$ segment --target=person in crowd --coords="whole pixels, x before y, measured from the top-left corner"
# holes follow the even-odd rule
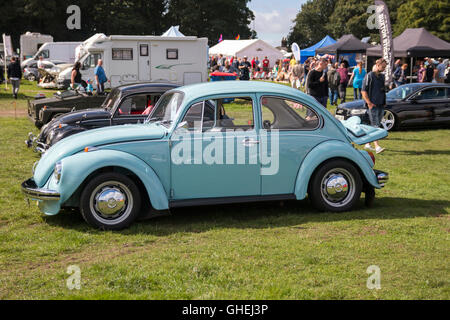
[[[93,93],[93,89],[94,91],[92,84],[92,82],[89,78],[87,81],[86,93],[89,95],[92,95]]]
[[[13,56],[14,57],[11,57],[10,63],[7,67],[7,77],[11,83],[12,87],[12,92],[14,99],[17,99],[20,86],[20,80],[22,77],[22,71],[20,65],[19,59],[17,57]]]
[[[327,65],[326,59],[321,58],[314,70],[310,70],[308,75],[307,84],[307,93],[314,97],[321,105],[327,108],[328,94],[328,83],[327,76],[325,72]]]
[[[43,65],[44,60],[43,56],[39,56],[39,61],[38,59],[37,65],[38,69],[44,69],[44,63]]]
[[[229,73],[231,72],[231,69],[229,61],[226,61],[224,66],[222,72]]]
[[[272,69],[271,78],[271,79],[273,82],[276,78],[277,80],[278,75],[280,68],[279,70],[280,65],[280,61],[278,58],[275,63]]]
[[[302,80],[302,86],[305,86],[307,76],[310,69],[310,62],[309,57],[305,62],[303,68],[304,66],[304,72]]]
[[[235,56],[234,55],[233,60],[230,67],[230,72],[234,73],[238,73],[239,71],[239,63],[240,63],[237,57]]]
[[[290,77],[291,87],[298,89],[299,89],[301,85],[300,80],[303,76],[304,71],[303,67],[300,63],[296,63],[292,68],[291,79]]]
[[[255,71],[258,72],[260,71],[260,62],[258,57],[256,57],[255,60]]]
[[[262,62],[263,70],[264,73],[268,74],[269,72],[269,66],[270,62],[267,56],[266,55]]]
[[[418,82],[424,82],[426,78],[426,70],[425,65],[423,61],[420,62],[420,67],[417,73],[417,78]]]
[[[99,59],[96,67],[94,70],[95,77],[97,86],[97,94],[105,92],[104,91],[104,84],[107,80],[107,78],[104,70],[102,66],[103,64],[102,59]]]
[[[73,89],[76,89],[76,85],[80,85],[85,88],[87,87],[87,83],[83,80],[82,81],[82,76],[80,71],[81,65],[80,61],[76,62],[72,70],[71,75],[71,83],[70,87]]]
[[[383,72],[385,71],[387,64],[385,59],[381,58],[376,61],[374,68],[374,70],[367,74],[364,79],[362,89],[362,95],[368,110],[369,119],[371,125],[378,128],[384,115],[386,100],[385,78]],[[378,141],[374,141],[374,144],[376,153],[380,153],[386,150],[379,145]],[[368,142],[365,146],[366,149],[374,150],[373,149]]]
[[[340,82],[338,90],[340,99],[341,99],[341,103],[345,103],[346,99],[346,90],[348,83],[349,78],[348,74],[348,70],[346,67],[345,60],[341,62],[340,66],[341,67],[336,70],[339,72],[340,76]]]
[[[427,59],[426,63],[425,61],[426,67],[426,75],[424,83],[425,82],[432,82],[433,80],[434,75],[435,71],[435,65],[433,59]]]
[[[436,68],[435,73],[435,78],[436,82],[440,83],[444,83],[445,77],[445,72],[447,67],[446,63],[445,65],[442,58],[440,58],[438,59],[439,63]]]
[[[354,95],[354,100],[361,99],[362,99],[361,91],[362,85],[362,83],[367,72],[366,71],[363,67],[363,62],[358,60],[357,65],[357,66],[353,71],[348,83],[352,83],[353,87]]]
[[[398,87],[406,83],[407,81],[407,72],[408,64],[403,64],[402,66],[397,68],[393,74],[394,80],[396,87]]]
[[[339,72],[337,72],[338,63],[333,64],[330,65],[327,74],[329,89],[329,95],[330,105],[336,105],[337,107],[338,94],[338,90],[340,82],[340,76]]]
[[[240,80],[250,80],[250,71],[251,65],[247,60],[247,56],[244,56],[242,61],[239,65],[240,75]]]
[[[401,59],[397,59],[394,64],[393,69],[394,71],[401,67]]]

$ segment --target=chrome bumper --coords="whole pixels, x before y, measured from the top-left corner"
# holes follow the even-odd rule
[[[375,174],[376,174],[377,180],[380,186],[383,187],[384,187],[385,183],[387,183],[389,179],[389,174],[385,172],[378,170],[374,170]]]
[[[24,141],[26,142],[25,143],[28,148],[33,148],[31,149],[35,152],[41,153],[41,154],[45,153],[47,149],[48,149],[46,144],[43,143],[38,141],[38,137],[36,137],[31,131],[28,135],[28,139]]]
[[[32,178],[30,178],[22,183],[21,187],[23,192],[27,198],[34,200],[53,200],[55,201],[60,200],[60,195],[59,193],[55,191],[42,188],[38,188],[36,184]]]

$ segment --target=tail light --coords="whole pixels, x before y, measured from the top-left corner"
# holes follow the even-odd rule
[[[372,160],[375,166],[375,157],[373,153],[369,151],[367,151]]]

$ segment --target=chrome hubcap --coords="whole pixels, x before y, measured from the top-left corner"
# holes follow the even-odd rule
[[[131,192],[127,186],[120,182],[114,181],[109,181],[101,184],[94,189],[90,198],[90,209],[95,215],[96,219],[105,224],[114,224],[119,223],[128,217],[133,207],[133,199]]]
[[[100,191],[95,198],[96,202],[96,208],[99,213],[106,216],[111,216],[115,215],[121,211],[122,211],[125,205],[125,201],[126,197],[124,193],[123,193],[117,188],[111,188],[107,187]]]
[[[342,168],[337,168],[331,170],[325,174],[322,180],[321,185],[321,191],[323,199],[330,205],[334,207],[338,207],[343,206],[350,202],[353,197],[354,193],[354,184],[355,184],[353,176],[346,170]]]
[[[393,128],[395,122],[395,118],[392,112],[385,110],[384,116],[381,122],[382,127],[386,130],[389,130]]]

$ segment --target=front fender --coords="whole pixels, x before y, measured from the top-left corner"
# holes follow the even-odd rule
[[[86,131],[88,129],[78,126],[71,126],[68,128],[64,128],[64,130],[58,130],[56,134],[53,137],[49,144],[49,146],[51,146],[55,144],[57,142],[65,138],[78,133]]]
[[[349,143],[337,140],[328,140],[318,145],[310,151],[302,162],[297,175],[295,186],[295,194],[297,199],[301,200],[305,198],[307,193],[309,181],[313,173],[320,164],[327,160],[334,158],[342,158],[350,160],[357,165],[368,182],[375,188],[381,188],[381,186],[379,185],[371,164],[369,164],[369,160],[365,159],[363,155],[356,149],[352,147]]]
[[[69,199],[88,176],[93,172],[104,167],[119,167],[124,168],[132,172],[141,180],[145,187],[152,205],[157,210],[163,210],[168,209],[168,200],[167,195],[159,178],[152,168],[142,160],[130,154],[120,151],[103,149],[95,151],[77,153],[61,160],[62,166],[62,172],[60,181],[58,184],[58,189],[61,195],[60,202],[62,204]]]

